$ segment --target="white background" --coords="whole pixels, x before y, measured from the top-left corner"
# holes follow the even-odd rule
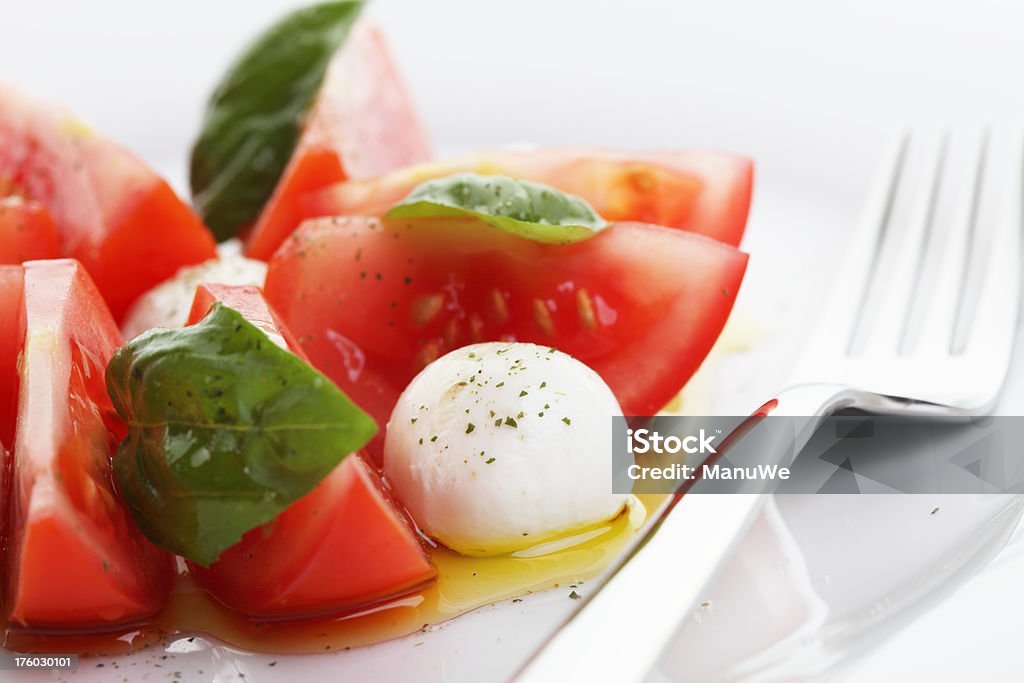
[[[989,0],[914,2],[860,0],[824,3],[811,0],[686,2],[643,0],[521,0],[505,3],[466,0],[377,0],[369,10],[383,23],[429,128],[443,148],[517,141],[564,144],[585,143],[637,147],[698,145],[737,149],[763,159],[800,151],[799,170],[809,193],[830,201],[842,185],[865,180],[842,175],[847,168],[865,166],[848,152],[875,153],[863,145],[893,123],[1015,120],[1024,109],[1022,15],[1018,3]],[[179,170],[197,128],[203,101],[222,68],[253,33],[294,3],[283,0],[142,2],[36,0],[4,3],[0,29],[0,74],[64,103],[162,168]]]

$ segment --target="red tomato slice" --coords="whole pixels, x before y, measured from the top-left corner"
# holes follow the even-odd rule
[[[314,364],[384,426],[399,394],[425,364],[456,347],[479,341],[518,340],[553,346],[588,364],[608,382],[626,415],[651,415],[677,394],[705,358],[729,315],[746,267],[747,256],[732,247],[692,233],[638,223],[617,223],[592,238],[572,245],[544,245],[465,221],[448,219],[411,225],[361,218],[312,220],[286,242],[271,261],[265,289],[268,299],[291,328]]]
[[[236,311],[266,334],[277,345],[294,353],[308,362],[308,358],[276,313],[272,310],[258,287],[249,285],[240,286],[206,283],[197,287],[187,325],[193,324],[203,318],[215,302],[219,301]]]
[[[62,254],[76,258],[86,267],[117,320],[137,296],[176,273],[179,268],[215,257],[214,239],[191,210],[177,198],[170,186],[130,152],[92,131],[64,111],[31,98],[10,87],[0,84],[0,196],[18,195],[47,207],[62,241]]]
[[[349,455],[323,482],[268,524],[248,532],[239,543],[229,549],[208,569],[189,564],[197,582],[228,606],[253,618],[296,618],[351,609],[407,592],[432,579],[436,573],[407,518],[394,502],[378,474],[357,454]],[[235,309],[271,336],[277,343],[306,358],[257,288],[216,285],[199,286],[188,324],[201,320],[216,299]]]
[[[18,373],[17,368],[18,356],[24,337],[24,319],[22,303],[24,272],[20,266],[5,265],[0,267],[0,444],[11,447],[14,443],[18,395]],[[0,484],[2,484],[5,472],[0,472]],[[7,500],[6,496],[0,495],[0,500]],[[4,516],[0,506],[0,519]]]
[[[173,578],[173,557],[151,545],[136,528],[113,488],[110,456],[123,431],[106,391],[103,370],[120,341],[117,327],[89,277],[77,262],[70,260],[28,262],[24,267],[24,341],[20,375],[17,433],[14,443],[8,551],[9,573],[5,576],[6,608],[9,624],[34,628],[97,629],[138,621],[156,613],[167,599]]]
[[[26,201],[19,197],[0,198],[0,264],[17,264],[29,260],[56,258],[61,254],[59,238],[48,210],[39,203]]]
[[[309,195],[303,199],[303,216],[380,216],[423,181],[460,172],[474,172],[487,175],[503,175],[544,183],[586,199],[600,215],[612,222],[636,221],[677,228],[705,235],[729,244],[738,245],[744,232],[752,191],[753,165],[749,159],[728,153],[693,150],[642,152],[626,152],[598,149],[543,148],[529,151],[499,150],[483,152],[447,161],[400,170],[379,178],[345,182]]]
[[[303,219],[299,203],[303,195],[350,178],[367,178],[429,159],[431,155],[429,142],[379,29],[366,21],[358,21],[330,65],[319,95],[310,112],[293,155],[274,192],[251,231],[246,246],[246,255],[266,260]]]
[[[1,265],[0,270],[0,543],[7,538],[7,503],[10,499],[10,449],[14,443],[19,383],[17,367],[20,347],[24,338],[24,319],[22,302],[24,271],[22,267],[15,265]]]

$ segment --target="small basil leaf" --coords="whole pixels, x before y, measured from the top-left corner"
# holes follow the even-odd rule
[[[430,218],[452,216],[472,216],[492,226],[513,234],[542,243],[561,244],[576,242],[591,237],[608,225],[583,199],[546,185],[499,176],[486,176],[469,173],[462,173],[424,182],[416,187],[408,196],[389,210],[385,215],[391,218]]]
[[[293,152],[306,114],[320,87],[332,56],[344,41],[362,6],[359,0],[323,3],[294,11],[270,27],[254,41],[230,68],[214,91],[208,104],[200,134],[192,150],[190,169],[190,181],[194,205],[219,242],[231,238],[255,218],[271,194]]]
[[[130,427],[113,461],[115,481],[139,528],[157,545],[206,567],[246,532],[273,519],[293,502],[313,489],[345,456],[367,443],[376,431],[376,424],[332,383],[298,357],[272,343],[265,334],[232,309],[217,303],[203,321],[181,330],[154,329],[132,340],[114,354],[105,376],[114,407]]]

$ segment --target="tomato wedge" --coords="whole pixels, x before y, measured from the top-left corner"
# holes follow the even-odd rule
[[[7,503],[10,499],[10,449],[14,443],[18,395],[18,357],[24,334],[24,319],[22,307],[24,272],[22,267],[14,265],[0,265],[0,545],[7,536]]]
[[[215,257],[214,239],[191,210],[177,198],[170,186],[130,152],[92,131],[64,111],[31,98],[9,86],[0,84],[0,197],[17,195],[47,207],[61,240],[62,255],[76,258],[86,267],[117,320],[137,296],[176,273],[179,268]]]
[[[104,382],[104,368],[120,340],[116,325],[82,265],[70,260],[28,262],[24,267],[23,307],[23,359],[20,365],[17,431],[13,451],[12,484],[9,512],[8,571],[4,578],[8,624],[26,628],[101,629],[139,621],[157,612],[167,599],[173,577],[173,558],[150,544],[136,528],[114,489],[111,476],[111,454],[123,429],[109,401]]]
[[[567,245],[544,245],[468,221],[451,219],[406,224],[367,218],[310,220],[279,250],[271,262],[265,289],[268,299],[291,328],[316,367],[335,381],[349,396],[384,425],[400,392],[424,365],[452,349],[472,342],[502,340],[527,341],[556,347],[591,366],[610,385],[627,415],[652,415],[678,392],[705,358],[730,313],[746,267],[747,256],[734,248],[692,233],[639,223],[617,223],[585,241]]]
[[[24,272],[20,266],[5,265],[0,267],[0,444],[11,447],[14,443],[18,395],[18,376],[17,365],[20,348],[24,338],[24,318],[22,304]],[[4,474],[0,471],[0,484]],[[0,500],[7,500],[6,496],[1,496]],[[0,506],[0,518],[4,517]]]
[[[399,170],[378,178],[341,183],[303,198],[303,217],[334,216],[380,216],[423,181],[460,172],[473,172],[488,175],[503,175],[544,183],[586,199],[603,218],[614,222],[633,221],[673,227],[705,235],[729,244],[738,245],[744,232],[752,192],[753,166],[749,159],[728,153],[696,150],[670,150],[651,152],[627,152],[602,149],[542,148],[528,151],[504,150],[486,151],[446,161]]]
[[[215,302],[219,301],[238,312],[262,331],[279,346],[294,353],[304,360],[308,360],[304,352],[294,339],[279,317],[267,303],[259,287],[248,285],[237,286],[209,283],[205,283],[197,286],[193,302],[186,325],[194,324],[203,318]]]
[[[247,241],[246,255],[266,260],[305,217],[301,211],[300,200],[303,195],[347,179],[372,177],[405,166],[422,162],[430,158],[430,145],[380,31],[376,26],[361,20],[354,25],[350,34],[329,67],[319,94],[310,111],[292,157],[267,204],[252,229]]]
[[[61,255],[59,238],[48,210],[39,203],[26,201],[19,197],[0,198],[0,264],[17,264],[29,260],[56,258]]]
[[[190,568],[199,583],[226,605],[251,617],[269,619],[294,618],[337,612],[362,606],[412,590],[433,578],[436,573],[407,517],[396,504],[376,471],[357,453],[346,457],[339,466],[311,492],[294,503],[272,522],[247,533],[240,542],[226,551],[208,570],[190,563]],[[278,344],[306,358],[256,287],[199,286],[188,324],[201,320],[214,301],[222,301],[259,327]]]

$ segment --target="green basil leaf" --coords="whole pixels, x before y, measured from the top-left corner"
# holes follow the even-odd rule
[[[272,520],[293,502],[313,489],[346,455],[366,444],[376,431],[376,424],[331,382],[298,357],[272,343],[266,335],[237,312],[218,303],[201,322],[180,330],[151,329],[116,351],[106,371],[107,387],[117,411],[128,424],[128,432],[113,461],[115,481],[138,526],[154,544],[206,567],[247,531]]]
[[[408,196],[389,210],[385,216],[392,218],[432,218],[452,216],[471,216],[501,230],[542,243],[563,244],[577,242],[590,237],[608,225],[585,200],[546,185],[499,176],[486,176],[470,173],[462,173],[424,182],[416,187]]]
[[[332,56],[345,40],[362,7],[360,0],[323,3],[294,11],[269,28],[252,43],[229,69],[214,91],[208,104],[200,134],[192,150],[190,169],[190,183],[195,207],[219,241],[231,238],[255,218],[271,194],[294,150],[306,115],[320,87]]]

